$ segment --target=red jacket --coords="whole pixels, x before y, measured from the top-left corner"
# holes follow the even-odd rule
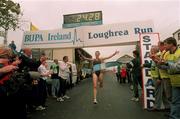
[[[121,71],[121,77],[124,78],[126,77],[127,73],[125,68],[122,68]]]

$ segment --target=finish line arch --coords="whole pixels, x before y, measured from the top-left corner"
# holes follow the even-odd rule
[[[90,26],[85,26],[76,28],[68,29],[47,30],[33,31],[35,32],[31,31],[24,32],[23,39],[22,47],[41,48],[75,48],[88,47],[105,46],[112,45],[133,43],[139,41],[139,34],[142,33],[151,33],[155,32],[153,23],[150,19],[146,21],[132,22],[113,24],[108,25]]]
[[[156,44],[158,44],[157,43],[159,39],[159,34],[150,34],[155,32],[153,21],[149,20],[145,21],[130,22],[124,23],[112,24],[108,25],[92,26],[86,26],[75,28],[67,29],[47,30],[43,30],[32,32],[34,31],[28,31],[24,32],[23,39],[22,48],[24,47],[28,47],[34,49],[54,49],[53,52],[53,59],[63,57],[61,56],[65,54],[72,54],[71,59],[75,59],[73,55],[75,52],[75,48],[95,47],[106,46],[134,45],[135,44],[139,41],[141,40],[141,50],[142,57],[141,59],[143,64],[145,60],[151,60],[146,57],[142,56],[145,55],[142,53],[146,53],[149,52],[151,45]],[[152,108],[154,103],[154,88],[152,87],[147,87],[146,85],[148,82],[150,78],[148,74],[150,70],[144,69],[143,72],[143,84],[144,104],[144,108]],[[144,45],[149,37],[149,41],[150,45],[148,45],[148,49],[147,50],[147,45]],[[140,35],[140,34],[144,34],[145,35]],[[59,54],[62,52],[62,55]]]

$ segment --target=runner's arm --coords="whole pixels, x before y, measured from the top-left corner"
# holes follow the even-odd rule
[[[106,60],[111,58],[120,52],[118,51],[116,51],[116,52],[109,56],[104,58],[102,58],[102,60]]]

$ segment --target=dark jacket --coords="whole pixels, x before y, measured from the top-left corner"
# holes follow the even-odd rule
[[[24,70],[33,71],[37,71],[38,67],[42,64],[41,63],[40,61],[37,61],[26,56],[22,54],[20,57],[20,58],[22,61],[22,62],[19,66],[19,70]]]
[[[140,57],[136,57],[138,58],[134,58],[131,62],[129,66],[129,68],[132,68],[132,72],[134,76],[141,76],[141,68]]]

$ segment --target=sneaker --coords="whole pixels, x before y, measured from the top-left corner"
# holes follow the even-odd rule
[[[154,107],[152,108],[147,108],[147,111],[153,111],[151,112],[162,111]]]
[[[136,98],[135,101],[138,102],[139,100],[139,98]]]
[[[130,99],[132,100],[130,101],[134,101],[138,102],[139,100],[139,98],[134,97]]]
[[[42,106],[39,106],[35,109],[38,111],[45,110],[46,108]]]
[[[70,99],[70,97],[66,95],[65,96],[64,94],[63,99]]]
[[[97,104],[97,100],[95,98],[93,101],[94,104]]]
[[[57,97],[58,96],[53,96],[51,97],[56,99]]]
[[[137,99],[134,97],[130,99],[132,100],[130,101],[135,101]]]
[[[61,97],[60,97],[58,98],[57,99],[58,102],[63,102],[65,100]]]

